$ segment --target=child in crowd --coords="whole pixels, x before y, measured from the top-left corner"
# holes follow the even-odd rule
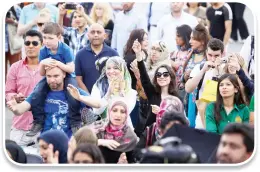
[[[72,52],[71,48],[64,43],[60,41],[61,37],[61,28],[57,23],[49,22],[45,24],[43,30],[42,30],[44,46],[41,48],[39,56],[40,68],[40,75],[45,76],[46,70],[51,69],[53,67],[58,67],[67,73],[65,80],[65,88],[67,88],[67,85],[70,84],[77,87],[77,84],[74,71],[75,71],[74,56]],[[33,115],[34,122],[32,127],[30,131],[25,135],[29,136],[33,136],[42,130],[44,121],[45,114],[44,110],[45,100],[49,90],[49,87],[46,81],[46,78],[44,77],[37,85],[34,90],[32,94],[32,108],[31,108]],[[69,108],[70,125],[73,133],[75,133],[80,126],[81,117],[79,112],[80,106],[80,102],[76,100],[66,91],[66,95],[68,100]]]

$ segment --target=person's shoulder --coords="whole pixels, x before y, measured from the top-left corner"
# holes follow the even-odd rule
[[[172,17],[171,14],[166,14],[164,15],[163,15],[161,19],[158,21],[158,25],[161,24],[167,23],[170,19],[171,20]]]
[[[18,68],[18,70],[22,68],[19,66],[22,66],[24,62],[24,60],[20,60],[16,62],[11,65],[9,70],[17,70]],[[17,72],[17,74],[18,74],[18,73]]]
[[[204,13],[206,12],[207,8],[205,7],[199,6],[199,10]]]
[[[248,106],[244,104],[239,104],[241,105],[237,105],[237,108],[241,111],[249,111],[249,110]]]
[[[32,4],[27,5],[22,8],[22,11],[25,11],[32,10],[34,6],[33,2]]]
[[[191,19],[192,20],[196,20],[197,21],[196,17],[186,12],[184,12],[184,16],[185,18],[189,18],[189,21]]]
[[[49,49],[45,46],[43,46],[40,48],[40,52],[47,51]]]
[[[206,12],[210,12],[214,11],[214,8],[212,6],[208,6],[210,7],[206,8]]]
[[[228,3],[224,3],[223,7],[222,5],[222,10],[225,12],[229,13],[233,13],[232,12],[231,8]]]
[[[91,52],[86,50],[89,49],[89,44],[86,45],[86,46],[82,48],[77,52],[76,56],[80,57],[84,56],[85,58],[86,54],[91,54],[89,53]]]
[[[210,110],[214,108],[215,106],[215,102],[210,102],[206,107],[206,109],[210,109]]]
[[[104,49],[109,52],[111,52],[113,56],[117,56],[116,55],[118,56],[118,52],[114,49],[110,47],[105,43],[104,44]]]
[[[71,50],[70,46],[69,46],[65,43],[60,41],[59,43],[60,45],[58,48],[66,51]],[[66,53],[66,52],[65,51],[65,53]]]
[[[46,7],[50,9],[50,10],[57,11],[58,11],[58,9],[55,5],[51,4],[48,4],[47,2]]]

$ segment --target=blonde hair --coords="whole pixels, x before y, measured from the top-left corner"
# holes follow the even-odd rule
[[[47,8],[42,8],[44,9],[40,10],[39,14],[39,18],[40,17],[48,18],[47,17],[51,20],[51,13],[49,9]]]
[[[94,131],[87,126],[85,126],[81,128],[75,133],[74,137],[76,141],[77,146],[78,145],[82,143],[89,143],[97,145],[97,139],[98,141],[96,134],[93,132]]]
[[[90,16],[92,20],[96,23],[97,23],[98,18],[95,11],[96,11],[96,9],[98,6],[102,8],[103,9],[103,13],[102,20],[104,24],[104,28],[108,23],[110,19],[111,21],[112,17],[112,9],[109,3],[94,3],[94,4],[91,10]]]

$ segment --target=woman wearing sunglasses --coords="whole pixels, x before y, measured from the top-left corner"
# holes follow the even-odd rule
[[[133,49],[136,54],[137,61],[138,65],[138,68],[140,72],[140,77],[145,93],[152,108],[152,113],[150,110],[148,113],[148,117],[145,126],[149,126],[156,121],[156,115],[159,111],[159,106],[161,102],[162,99],[169,95],[178,96],[176,89],[176,79],[171,67],[165,64],[159,65],[156,69],[151,83],[151,81],[146,70],[141,51],[141,44],[136,40],[133,44]],[[166,47],[163,43],[163,45],[159,44],[162,46]],[[160,51],[163,51],[163,49],[160,49]]]

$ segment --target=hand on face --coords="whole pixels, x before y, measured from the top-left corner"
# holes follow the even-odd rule
[[[59,162],[59,151],[57,150],[54,154],[53,149],[54,149],[52,144],[50,144],[49,143],[48,148],[47,163],[54,164],[58,164]]]
[[[212,68],[215,68],[215,63],[211,61],[207,61],[204,65],[202,69],[204,72],[205,72]]]

